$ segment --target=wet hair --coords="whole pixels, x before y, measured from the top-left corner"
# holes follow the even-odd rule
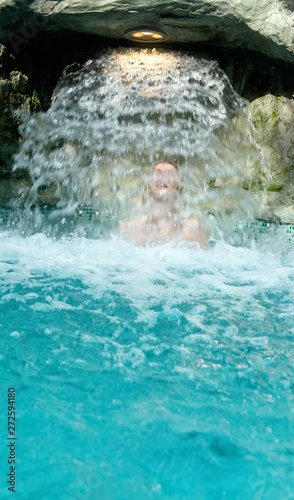
[[[153,168],[160,163],[167,163],[172,165],[178,170],[182,169],[181,168],[185,163],[185,158],[183,155],[179,154],[175,155],[163,154],[160,160],[157,160]]]
[[[179,166],[177,162],[169,160],[170,159],[162,159],[158,161],[154,164],[154,169],[158,164],[165,163],[170,164],[174,166],[177,170],[179,170]]]

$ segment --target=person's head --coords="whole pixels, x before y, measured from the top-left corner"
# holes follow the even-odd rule
[[[181,179],[179,171],[177,164],[169,161],[161,160],[155,164],[150,173],[149,181],[148,183],[149,193],[155,200],[164,202],[169,201],[175,201],[178,195],[181,191]]]

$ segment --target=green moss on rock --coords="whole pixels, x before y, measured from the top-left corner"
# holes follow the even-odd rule
[[[10,72],[9,74],[5,73],[5,65],[0,53],[0,61],[2,60],[3,77],[0,80],[0,179],[12,173],[13,158],[18,150],[19,144],[19,135],[18,131],[19,121],[19,114],[14,112],[19,109],[22,113],[27,114],[41,110],[41,104],[36,90],[31,88],[28,76],[16,70]],[[5,49],[0,52],[5,55]]]
[[[270,95],[266,95],[250,103],[249,112],[250,133],[253,141],[257,146],[260,152],[259,158],[257,158],[252,161],[248,171],[249,177],[249,181],[245,187],[249,189],[260,199],[262,199],[262,206],[264,214],[269,213],[276,214],[278,218],[282,212],[285,218],[286,210],[280,210],[281,205],[285,205],[290,206],[292,202],[290,198],[291,187],[293,183],[294,162],[294,158],[292,154],[294,138],[294,101],[283,97]],[[289,220],[283,220],[283,222],[291,222],[292,220],[289,212]],[[272,196],[277,193],[281,193],[280,197]]]

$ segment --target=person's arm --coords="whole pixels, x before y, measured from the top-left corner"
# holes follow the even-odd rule
[[[141,245],[144,239],[143,236],[142,227],[143,223],[141,219],[137,219],[133,220],[127,221],[122,221],[119,227],[119,231],[123,238],[132,240],[137,244]]]
[[[119,232],[122,233],[126,232],[129,224],[129,221],[124,220],[122,221],[121,222],[119,226]]]
[[[119,228],[119,232],[125,237],[134,237],[135,227],[135,221],[129,221],[123,220],[120,225]]]
[[[184,221],[182,233],[182,240],[185,241],[197,242],[199,244],[200,248],[208,248],[209,246],[208,240],[207,237],[205,230],[201,227],[200,222],[196,219],[186,219]]]

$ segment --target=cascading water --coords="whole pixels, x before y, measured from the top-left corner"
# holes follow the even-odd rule
[[[80,204],[90,204],[96,209],[107,209],[118,214],[118,219],[133,216],[142,210],[142,198],[150,167],[157,159],[172,158],[181,160],[181,173],[184,189],[181,201],[181,211],[188,215],[195,214],[195,210],[209,212],[217,216],[227,212],[234,215],[234,220],[252,217],[256,210],[253,200],[239,181],[239,188],[231,186],[218,191],[209,188],[215,178],[237,177],[243,181],[256,150],[242,129],[242,135],[233,124],[246,102],[234,92],[227,78],[215,62],[183,53],[151,49],[117,49],[106,51],[94,60],[89,60],[80,70],[68,68],[57,87],[49,110],[26,120],[21,129],[23,140],[19,154],[15,157],[15,169],[28,169],[33,182],[29,202],[35,204],[43,191],[50,186],[50,192],[58,207],[68,214]]]
[[[150,165],[162,157],[178,157],[184,188],[181,210],[188,214],[215,214],[215,224],[227,230],[237,220],[254,216],[255,205],[241,184],[255,150],[246,132],[245,102],[235,93],[215,62],[182,53],[161,50],[111,49],[79,68],[68,68],[56,89],[49,111],[25,119],[21,127],[22,143],[14,168],[29,170],[33,187],[19,202],[25,218],[32,215],[33,228],[22,219],[18,225],[2,227],[0,234],[0,376],[3,390],[0,423],[3,438],[0,445],[2,479],[10,476],[9,449],[4,434],[7,428],[6,391],[14,391],[16,460],[16,499],[21,500],[253,500],[291,499],[294,492],[293,437],[294,295],[293,249],[279,236],[237,245],[227,238],[215,238],[208,250],[169,244],[141,247],[122,239],[113,231],[98,240],[100,228],[94,225],[91,238],[63,223],[82,203],[117,212],[116,227],[120,218],[136,216],[142,209],[142,198]],[[37,206],[46,203],[56,208],[45,223]],[[0,498],[11,498],[5,478],[0,484]],[[53,230],[56,225],[66,227],[62,235]]]

